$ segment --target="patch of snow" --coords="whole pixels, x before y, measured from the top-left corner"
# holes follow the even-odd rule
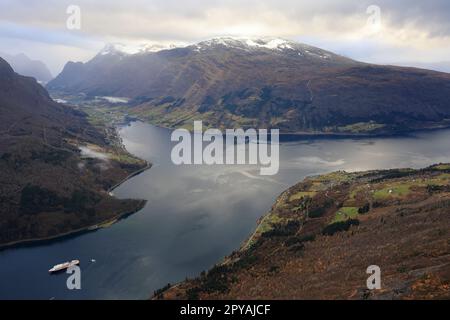
[[[267,41],[261,40],[259,40],[255,41],[251,39],[247,39],[245,43],[250,47],[254,47],[265,48],[273,50],[279,50],[288,49],[293,50],[293,48],[289,41],[282,39],[272,39]]]
[[[137,46],[126,45],[119,43],[108,43],[100,53],[100,55],[121,54],[128,54],[130,55],[135,54],[139,52],[139,48],[135,47]]]
[[[134,45],[130,44],[114,43],[110,43],[105,45],[105,47],[100,51],[99,55],[103,56],[106,55],[120,55],[122,56],[140,54],[152,52],[158,52],[164,50],[173,49],[177,47],[176,45],[172,44],[167,44],[143,43]]]
[[[308,50],[304,50],[306,53],[312,56],[318,57],[324,59],[329,59],[330,57],[330,55],[328,54],[323,54],[312,52]]]
[[[255,48],[260,49],[276,50],[280,51],[289,49],[290,50],[294,50],[295,43],[284,39],[276,38],[265,39],[249,38],[238,38],[224,37],[222,38],[216,38],[209,40],[201,42],[193,46],[194,51],[200,51],[217,45],[244,50],[255,49]]]

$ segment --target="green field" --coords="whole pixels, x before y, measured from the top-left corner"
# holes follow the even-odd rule
[[[290,196],[289,201],[291,202],[293,201],[302,199],[306,197],[310,197],[311,198],[315,196],[317,192],[313,191],[306,191],[304,192],[299,192]]]
[[[342,207],[341,209],[337,211],[335,216],[332,222],[330,223],[334,223],[348,220],[349,219],[353,219],[357,217],[358,215],[358,208],[354,207]]]
[[[374,192],[374,197],[376,200],[380,200],[385,199],[391,197],[403,197],[408,195],[411,191],[412,184],[407,183],[405,184],[393,184],[385,187]]]
[[[378,129],[384,128],[387,125],[383,124],[379,124],[374,122],[359,122],[361,123],[356,123],[349,125],[341,127],[337,127],[339,132],[358,133],[368,133]]]

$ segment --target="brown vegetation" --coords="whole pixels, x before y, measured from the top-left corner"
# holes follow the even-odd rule
[[[223,262],[194,280],[188,280],[157,294],[156,298],[173,299],[427,299],[450,299],[450,193],[447,187],[450,183],[450,171],[445,164],[421,170],[396,170],[353,173],[340,172],[309,178],[283,193],[248,242],[238,251],[232,254]],[[371,265],[378,265],[381,269],[382,290],[369,291],[366,286],[366,268]],[[345,212],[353,216],[336,218]],[[308,194],[313,191],[315,195],[311,198]],[[306,194],[303,198],[297,194]],[[319,212],[316,208],[325,208]],[[354,210],[341,208],[359,208]]]

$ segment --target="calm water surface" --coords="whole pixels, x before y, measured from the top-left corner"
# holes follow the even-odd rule
[[[0,299],[118,299],[137,299],[148,298],[152,292],[168,283],[174,283],[197,275],[240,246],[256,226],[257,219],[269,210],[275,199],[282,191],[309,175],[339,170],[351,171],[384,168],[407,167],[419,168],[438,162],[450,162],[450,130],[423,133],[408,137],[361,139],[333,139],[305,140],[280,144],[281,167],[278,175],[270,177],[259,176],[259,168],[248,166],[176,166],[171,163],[170,152],[173,145],[170,141],[170,130],[136,122],[119,130],[125,145],[130,152],[153,163],[153,168],[126,182],[113,192],[120,198],[140,198],[149,200],[144,209],[109,228],[54,242],[35,246],[9,249],[0,251]],[[54,264],[76,258],[81,260],[82,278],[82,289],[73,291],[66,290],[66,273],[50,276],[47,271]]]

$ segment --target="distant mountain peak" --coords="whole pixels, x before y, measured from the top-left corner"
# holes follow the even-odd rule
[[[235,37],[220,37],[209,40],[200,42],[191,46],[195,51],[200,52],[205,50],[218,48],[221,47],[244,50],[249,52],[253,51],[266,50],[274,52],[287,53],[293,53],[299,56],[307,56],[320,59],[331,59],[335,54],[318,48],[294,41],[281,38],[271,37],[254,38],[250,37],[245,38],[241,37],[233,38]]]
[[[136,45],[132,45],[119,43],[108,43],[98,54],[98,56],[113,55],[123,57],[138,54],[142,54],[158,52],[164,50],[169,50],[177,48],[189,48],[195,51],[200,52],[213,49],[220,48],[238,49],[247,51],[266,50],[270,50],[274,52],[287,52],[296,53],[301,56],[314,56],[318,58],[327,59],[331,58],[333,54],[329,52],[304,44],[291,40],[274,37],[233,37],[226,36],[222,37],[218,37],[188,45],[184,44],[175,45],[173,44],[168,45],[164,44],[144,43]]]
[[[98,55],[102,56],[107,55],[117,55],[124,56],[128,55],[141,54],[153,52],[157,52],[163,50],[172,49],[177,46],[171,44],[169,45],[149,43],[145,43],[136,45],[125,44],[119,43],[107,43],[104,47],[99,53]]]
[[[38,82],[42,83],[46,83],[53,78],[47,66],[41,61],[37,60],[33,60],[23,53],[20,53],[15,55],[11,55],[3,53],[0,53],[0,56],[9,63],[14,71],[22,75],[34,77]]]
[[[128,54],[135,54],[135,48],[118,43],[107,43],[104,47],[99,53],[99,55],[103,56],[104,55],[113,55],[117,54],[121,55]]]
[[[293,49],[293,47],[296,43],[292,41],[280,38],[270,38],[266,37],[262,38],[225,37],[224,37],[215,38],[197,43],[196,46],[215,46],[220,45],[228,47],[245,48],[261,48],[278,50],[289,49]]]
[[[258,40],[247,39],[246,42],[247,45],[253,47],[272,49],[278,50],[289,49],[294,49],[293,46],[294,42],[287,40],[279,38],[274,38],[272,39],[256,39]]]

